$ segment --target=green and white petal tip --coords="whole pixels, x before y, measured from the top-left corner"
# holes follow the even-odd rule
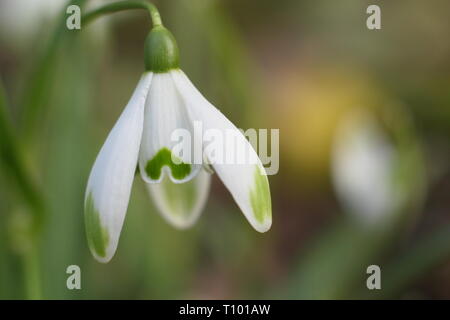
[[[267,175],[264,169],[260,167],[256,167],[254,171],[254,183],[251,187],[250,192],[250,199],[253,212],[253,217],[259,223],[254,223],[253,226],[256,230],[263,233],[269,230],[271,226],[272,222],[272,210],[270,190],[269,184],[268,180]]]
[[[252,146],[242,133],[216,108],[204,98],[202,94],[198,91],[185,74],[180,70],[172,70],[171,73],[179,93],[188,109],[190,114],[194,121],[199,121],[202,123],[204,130],[218,130],[223,132],[224,136],[231,131],[236,140],[232,150],[227,150],[228,146],[224,145],[224,154],[231,153],[235,153],[235,159],[244,159],[249,160],[242,163],[210,163],[217,174],[231,194],[246,218],[255,230],[259,232],[265,232],[270,229],[272,222],[272,216],[270,190],[267,176],[260,160]]]

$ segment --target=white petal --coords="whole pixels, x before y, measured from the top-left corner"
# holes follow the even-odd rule
[[[136,168],[143,127],[144,105],[149,86],[152,78],[152,73],[146,73],[141,78],[130,100],[113,128],[109,134],[96,159],[88,180],[85,198],[85,213],[86,231],[91,252],[98,261],[105,263],[109,261],[115,253],[126,212]]]
[[[200,170],[196,177],[189,181],[181,184],[176,184],[166,177],[158,184],[146,184],[149,193],[164,219],[176,228],[183,229],[190,227],[196,222],[206,203],[208,197],[211,178],[211,175],[204,170]]]
[[[195,121],[201,121],[204,132],[211,129],[220,131],[225,136],[232,132],[236,140],[234,151],[230,149],[226,142],[224,145],[224,157],[231,155],[237,160],[243,158],[247,161],[243,163],[236,163],[231,164],[226,161],[219,163],[211,163],[220,178],[232,195],[234,199],[252,226],[259,232],[265,232],[270,229],[272,221],[271,202],[268,180],[261,162],[253,148],[244,136],[222,113],[206,100],[181,70],[173,70],[171,73],[178,90],[186,103],[191,117]]]
[[[193,147],[190,139],[181,139],[177,141],[172,135],[175,130],[183,130],[189,134],[193,133],[193,127],[185,106],[176,89],[169,73],[156,73],[153,77],[145,107],[144,122],[144,128],[142,140],[141,149],[139,156],[139,167],[141,175],[144,181],[148,183],[158,183],[162,181],[164,175],[168,174],[171,180],[176,183],[182,183],[188,181],[197,174],[201,167],[201,163],[194,164],[189,154],[180,155],[177,159],[183,161],[177,163],[172,161],[173,148],[181,144],[191,151]]]
[[[393,149],[374,119],[369,114],[357,112],[345,119],[338,129],[333,151],[332,168],[333,181],[338,196],[346,210],[352,214],[360,220],[364,220],[370,223],[378,220],[391,212],[394,206],[394,199],[392,187]]]

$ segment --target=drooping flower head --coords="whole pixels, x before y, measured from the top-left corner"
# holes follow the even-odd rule
[[[85,214],[86,230],[90,249],[96,259],[101,262],[108,262],[115,253],[124,220],[137,167],[149,193],[164,218],[175,227],[185,228],[194,224],[205,204],[209,190],[211,175],[211,167],[222,181],[251,225],[259,232],[266,232],[271,227],[271,202],[268,180],[260,160],[251,145],[240,131],[217,109],[203,97],[179,67],[179,56],[177,44],[172,34],[163,25],[156,25],[150,32],[145,43],[145,70],[130,100],[107,138],[96,159],[88,180],[85,198]],[[173,133],[180,129],[195,136],[194,127],[199,123],[205,131],[211,131],[225,135],[232,132],[234,138],[233,143],[223,143],[223,153],[245,161],[215,161],[215,152],[204,136],[200,140],[200,145],[188,139],[177,141],[173,139]],[[192,155],[199,151],[202,155],[194,161]],[[175,152],[176,148],[184,152]]]

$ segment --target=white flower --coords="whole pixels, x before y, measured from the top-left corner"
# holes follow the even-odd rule
[[[373,117],[367,112],[359,111],[346,117],[338,129],[333,151],[332,168],[333,182],[338,196],[347,211],[360,221],[371,224],[382,219],[393,212],[397,204],[393,181],[394,160],[393,155],[393,146]]]
[[[102,147],[90,174],[87,186],[85,200],[85,217],[88,242],[93,255],[101,262],[108,262],[115,253],[126,212],[137,164],[141,176],[163,217],[176,227],[185,228],[191,225],[196,221],[206,202],[210,181],[210,174],[205,171],[206,163],[193,163],[183,158],[176,162],[172,153],[174,143],[171,139],[171,134],[174,130],[182,128],[191,132],[195,121],[201,122],[206,130],[213,129],[221,131],[232,130],[236,132],[240,151],[258,160],[253,164],[228,164],[212,163],[212,167],[229,191],[251,225],[259,232],[266,232],[271,226],[271,202],[268,180],[263,167],[252,146],[234,125],[217,109],[207,101],[178,67],[178,54],[175,41],[170,33],[164,27],[155,27],[150,33],[146,43],[146,64],[147,72],[143,74],[133,95]]]
[[[16,41],[20,40],[25,43],[31,40],[33,36],[36,36],[36,30],[43,25],[54,19],[58,13],[62,13],[62,9],[64,8],[65,2],[60,0],[19,0],[3,0],[1,4],[0,17],[0,33],[3,37],[8,38],[12,41]]]
[[[66,11],[69,4],[68,1],[60,0],[2,0],[0,4],[0,37],[9,44],[26,48],[35,41],[37,35],[48,30],[53,30],[59,18],[67,18]],[[96,42],[100,41],[105,37],[106,33],[107,19],[104,19],[92,28],[96,34]],[[91,0],[86,2],[85,9],[93,8],[104,2],[111,2],[114,0]]]

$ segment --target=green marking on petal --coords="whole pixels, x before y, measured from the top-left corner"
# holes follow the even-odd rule
[[[197,194],[196,181],[193,179],[185,183],[179,184],[173,183],[168,177],[162,180],[162,185],[164,192],[164,198],[168,206],[171,210],[174,213],[182,215],[191,212],[194,207]]]
[[[254,175],[254,185],[250,192],[250,198],[251,204],[255,217],[258,222],[263,223],[266,219],[271,217],[272,210],[271,207],[271,199],[269,185],[267,176],[261,173],[257,166]]]
[[[145,169],[146,172],[149,177],[154,180],[158,180],[161,175],[162,167],[167,166],[171,169],[172,175],[175,179],[180,180],[188,176],[191,171],[191,165],[177,161],[180,164],[175,164],[172,160],[172,154],[170,150],[166,148],[162,148],[152,159],[147,162]]]
[[[101,226],[100,215],[98,211],[95,207],[94,200],[91,192],[89,194],[85,203],[85,224],[87,237],[90,248],[100,257],[104,258],[106,255],[106,248],[109,242],[109,235],[107,230]]]

